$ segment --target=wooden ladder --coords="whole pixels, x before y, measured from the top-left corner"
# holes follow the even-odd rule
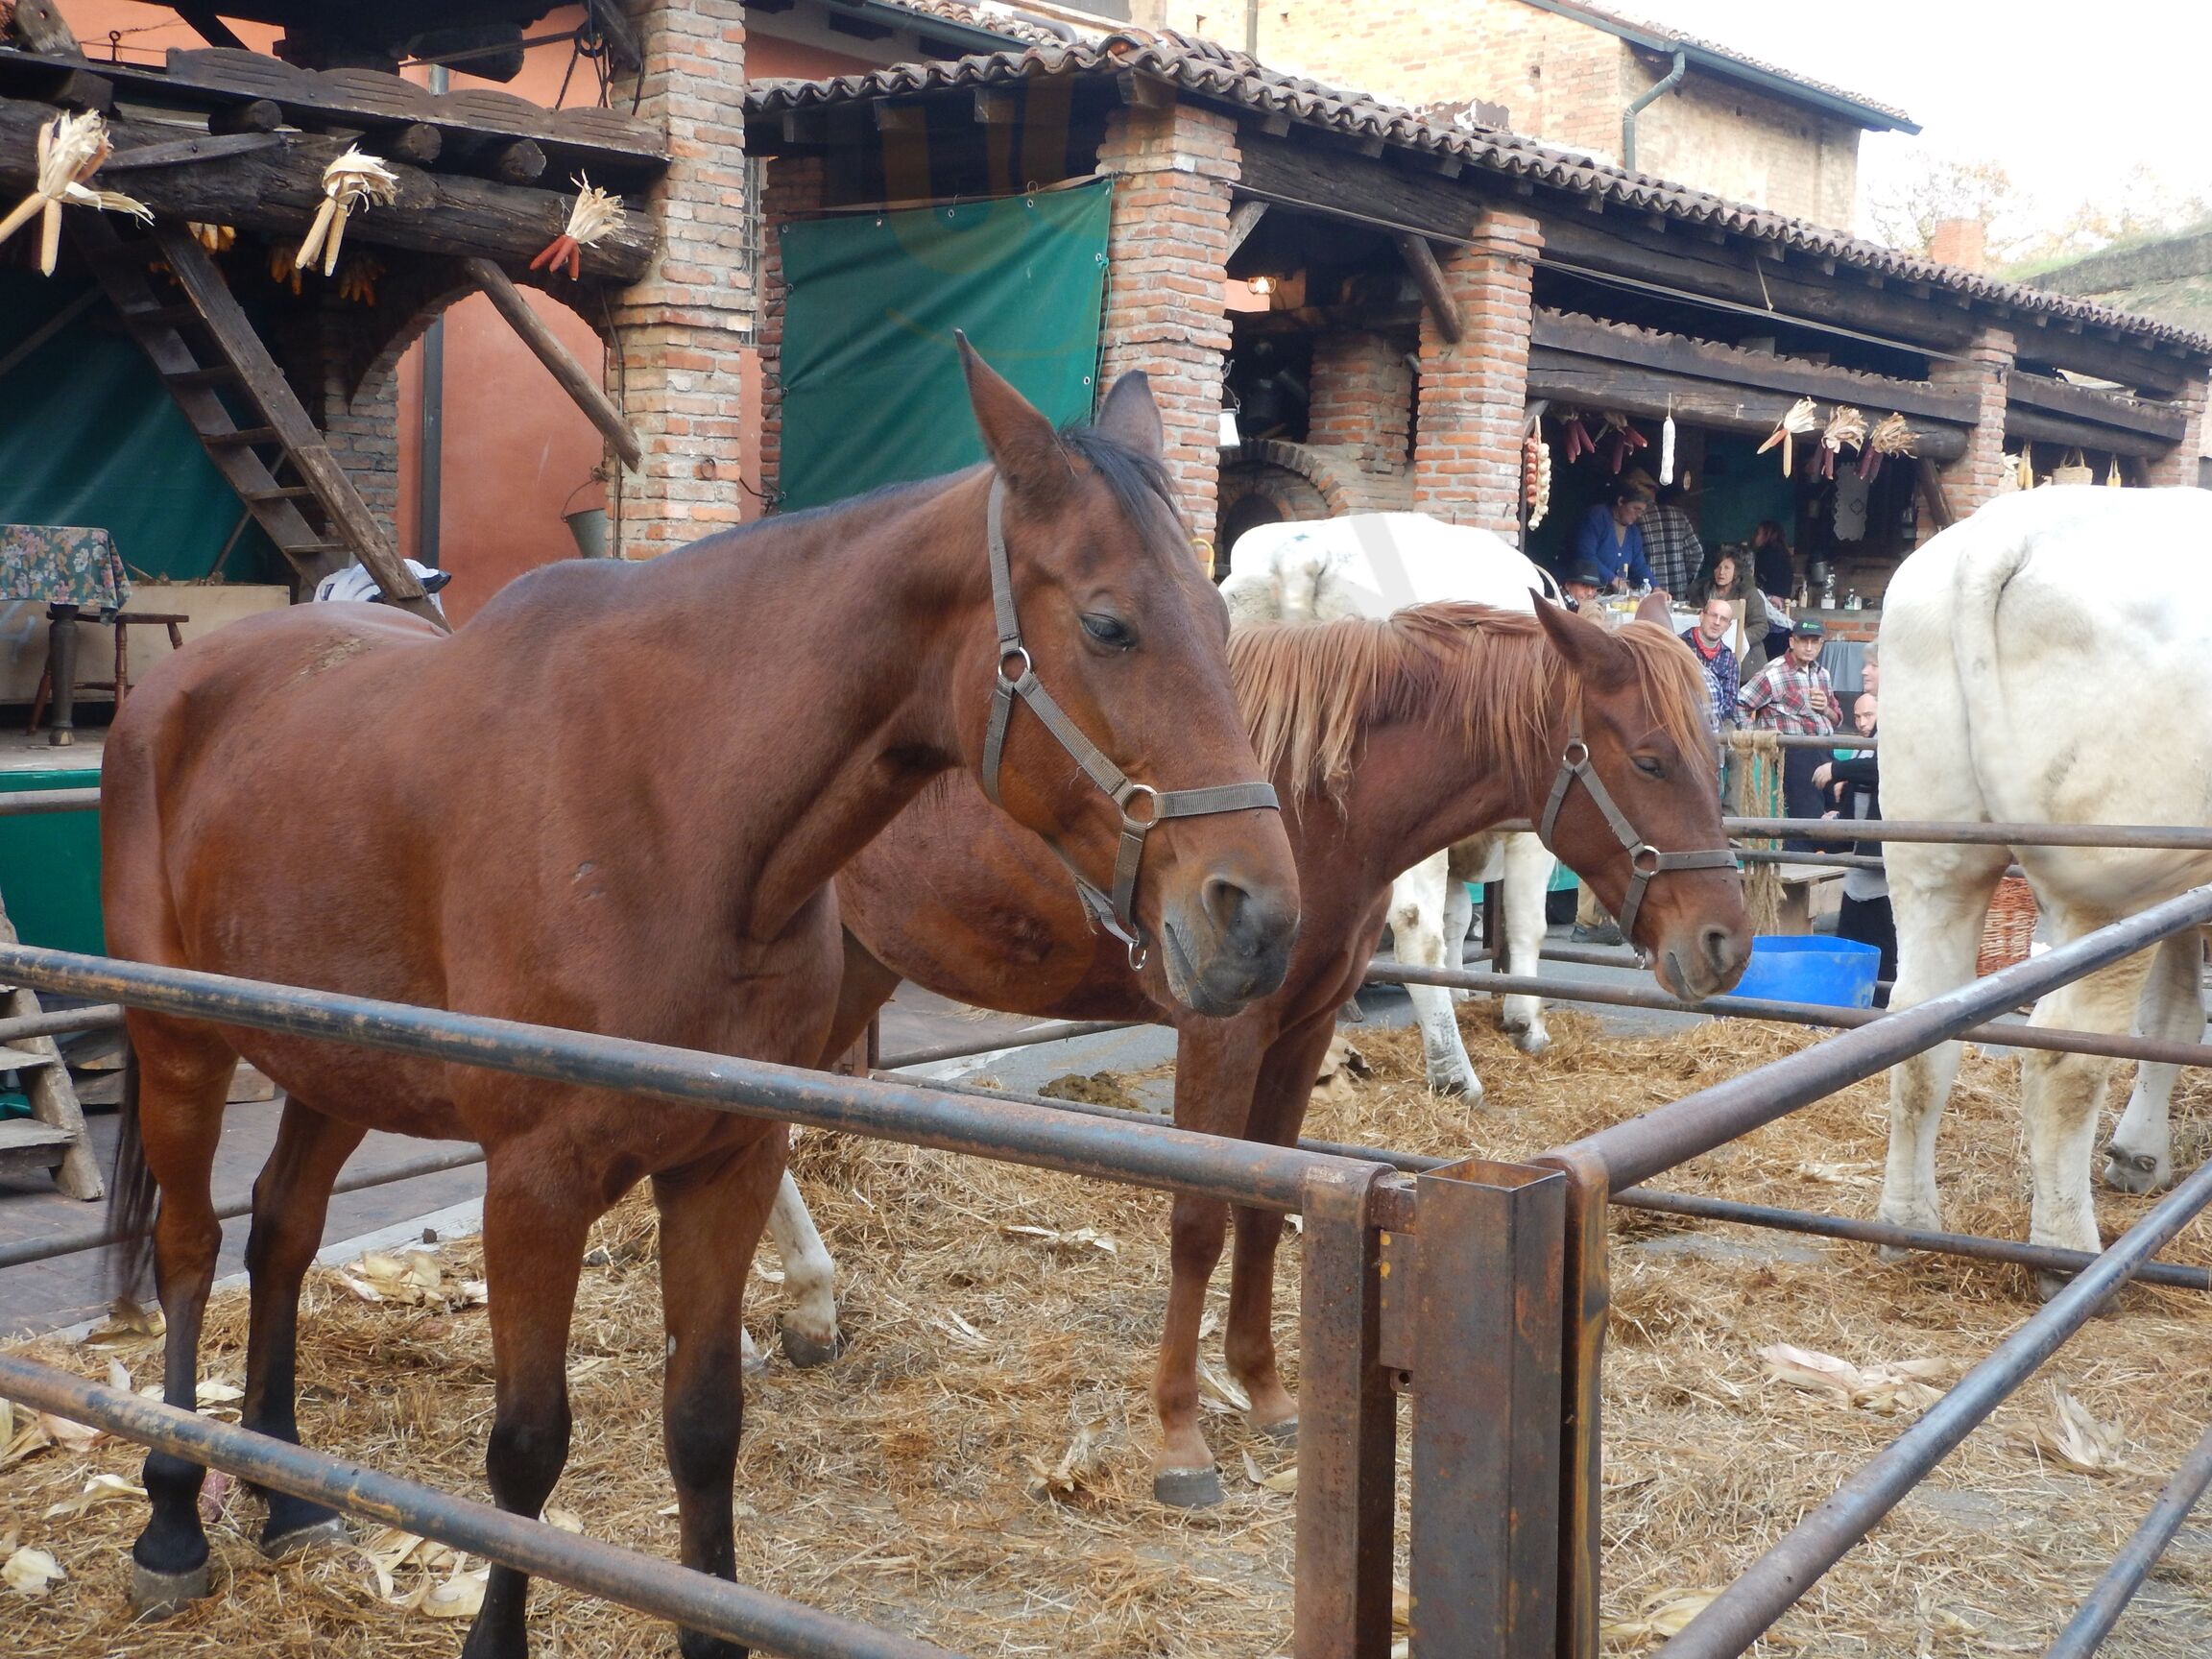
[[[144,234],[126,235],[102,215],[82,215],[75,226],[86,259],[128,331],[144,349],[219,471],[309,586],[358,558],[392,602],[436,620],[436,613],[308,415],[206,252],[182,224],[163,221]],[[182,289],[182,301],[166,299],[156,287],[152,267],[164,264]],[[325,528],[312,524],[305,510],[312,507]],[[288,469],[297,482],[282,482],[277,474]]]
[[[0,1176],[11,1176],[34,1169],[50,1169],[59,1190],[66,1196],[86,1201],[102,1198],[105,1189],[87,1138],[84,1114],[57,1043],[48,1035],[30,1035],[0,1042],[0,1070],[18,1072],[33,1108],[32,1118],[0,1120]],[[15,1021],[41,1014],[36,995],[24,987],[8,986],[0,996],[0,1033]],[[0,943],[16,944],[16,932],[0,904]]]

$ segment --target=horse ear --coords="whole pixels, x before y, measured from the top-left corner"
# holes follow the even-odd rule
[[[1597,689],[1613,689],[1629,682],[1634,676],[1634,664],[1627,649],[1604,629],[1557,605],[1539,599],[1534,608],[1537,619],[1554,647],[1582,681]]]
[[[1151,458],[1160,458],[1164,451],[1164,427],[1144,372],[1134,370],[1122,374],[1112,386],[1102,403],[1094,423],[1094,427],[1123,447]]]
[[[1049,421],[978,355],[962,332],[954,331],[971,400],[987,454],[1014,495],[1036,498],[1052,494],[1072,480],[1072,470]]]

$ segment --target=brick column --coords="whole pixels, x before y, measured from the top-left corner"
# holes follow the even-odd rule
[[[1425,306],[1421,328],[1418,415],[1413,463],[1415,508],[1442,518],[1490,529],[1519,543],[1520,436],[1526,404],[1534,262],[1543,241],[1537,220],[1525,214],[1490,209],[1478,221],[1472,245],[1439,255],[1447,286],[1460,312],[1463,333],[1456,345],[1447,341]]]
[[[1961,458],[1940,466],[1945,496],[1956,518],[1962,519],[1999,493],[2006,468],[2004,444],[2007,402],[2006,380],[2015,359],[2015,338],[2007,330],[1991,328],[1979,333],[1958,361],[1936,361],[1928,377],[1933,385],[1972,390],[1977,395],[1979,410],[1975,425],[1967,432],[1967,448]],[[1934,532],[1933,524],[1921,524],[1922,539]]]
[[[642,474],[626,474],[610,493],[623,557],[649,558],[737,522],[742,516],[739,364],[754,320],[754,273],[748,269],[743,133],[745,12],[741,0],[629,0],[644,47],[639,115],[665,127],[672,164],[648,197],[662,240],[654,264],[640,281],[623,293],[613,311],[618,349],[614,386],[646,451]]]
[[[2159,487],[2196,487],[2200,484],[2201,462],[2206,446],[2207,379],[2201,377],[2173,399],[2174,406],[2186,414],[2184,435],[2166,455],[2148,463],[2144,470],[2148,484]]]
[[[1231,187],[1241,172],[1234,117],[1181,105],[1161,108],[1131,107],[1110,114],[1095,170],[1116,180],[1109,240],[1109,265],[1098,392],[1130,369],[1147,373],[1165,423],[1166,462],[1194,536],[1212,539],[1216,516],[1219,416],[1231,333],[1224,305]]]
[[[1309,412],[1309,445],[1349,451],[1363,472],[1386,475],[1402,474],[1408,466],[1414,375],[1402,350],[1382,335],[1358,330],[1322,334],[1314,339]]]
[[[768,160],[760,204],[760,268],[758,277],[757,360],[762,391],[762,422],[759,440],[759,469],[762,489],[771,501],[777,499],[783,421],[781,372],[781,347],[784,328],[787,298],[781,249],[783,227],[795,220],[812,217],[822,206],[826,165],[820,156],[779,156]]]

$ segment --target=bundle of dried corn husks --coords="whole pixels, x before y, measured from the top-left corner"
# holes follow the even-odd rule
[[[529,268],[557,272],[565,267],[571,280],[580,277],[582,249],[593,244],[621,223],[623,211],[619,198],[609,191],[590,185],[587,176],[579,175],[573,181],[580,189],[563,232],[531,260]]]
[[[370,204],[388,204],[397,199],[400,181],[383,161],[350,147],[325,169],[323,183],[325,198],[295,259],[301,269],[310,268],[321,253],[323,274],[329,276],[336,269],[347,218],[353,209]]]
[[[103,119],[96,111],[59,114],[40,128],[37,139],[37,185],[0,223],[0,243],[36,216],[42,217],[39,263],[43,275],[52,276],[58,257],[61,207],[65,204],[86,205],[104,210],[129,212],[150,222],[154,215],[144,204],[122,193],[90,188],[86,182],[113,151]]]
[[[1839,406],[1831,417],[1821,436],[1819,448],[1815,457],[1815,469],[1817,476],[1833,479],[1836,461],[1844,447],[1860,448],[1866,443],[1869,425],[1861,411],[1851,406]]]
[[[1782,446],[1782,466],[1785,476],[1791,475],[1794,436],[1812,431],[1819,423],[1814,399],[1807,396],[1798,399],[1784,416],[1768,438],[1762,444],[1758,452],[1763,453],[1778,445]]]
[[[1883,458],[1888,456],[1910,456],[1914,453],[1915,439],[1911,427],[1900,414],[1892,412],[1873,426],[1863,449],[1858,470],[1862,478],[1870,479],[1878,472]]]

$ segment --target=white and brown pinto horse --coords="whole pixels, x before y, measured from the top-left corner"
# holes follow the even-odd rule
[[[2212,650],[2212,592],[2167,575],[2212,552],[2212,495],[2194,490],[2045,489],[1995,500],[1910,557],[1889,586],[1883,610],[1882,782],[1886,814],[1902,819],[2212,826],[2212,718],[2201,687]],[[2056,944],[2065,942],[2212,879],[2212,853],[1891,843],[1886,862],[1900,948],[1894,1008],[1924,1000],[1971,979],[1987,902],[2008,862],[2018,857]],[[2100,1248],[2089,1171],[2110,1059],[2029,1050],[2022,1053],[2022,1110],[2032,1177],[2032,1241],[2094,1252]],[[2200,935],[2192,930],[2046,996],[2032,1014],[2037,1024],[2195,1042],[2204,1028]],[[1885,1220],[1928,1229],[1940,1225],[1933,1147],[1960,1056],[1953,1043],[1893,1069],[1889,1153],[1880,1214]],[[2107,1151],[2106,1184],[2139,1193],[2173,1180],[2168,1107],[2176,1068],[2145,1063]]]
[[[1528,614],[1535,595],[1557,599],[1560,591],[1551,576],[1494,533],[1413,513],[1374,513],[1261,526],[1238,539],[1223,589],[1235,627],[1262,621],[1315,622],[1349,616],[1380,617],[1415,603],[1464,600]],[[1488,832],[1459,841],[1406,871],[1393,882],[1389,920],[1396,957],[1404,964],[1458,970],[1473,918],[1468,883],[1503,880],[1506,957],[1513,973],[1536,974],[1546,927],[1546,894],[1557,861],[1535,833]],[[1407,987],[1422,1034],[1431,1089],[1480,1100],[1483,1091],[1460,1036],[1453,1005],[1467,994],[1416,984]],[[1549,1045],[1540,998],[1515,995],[1503,999],[1500,1022],[1525,1053],[1541,1053]]]

